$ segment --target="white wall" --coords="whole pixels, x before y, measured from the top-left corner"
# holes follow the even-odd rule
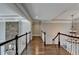
[[[0,43],[5,41],[5,22],[0,22]],[[4,46],[1,46],[1,53],[3,56],[4,52]]]
[[[70,25],[71,27],[70,23],[42,23],[41,26],[41,31],[42,29],[45,33],[46,31],[46,44],[52,44],[52,39],[56,36],[58,32],[64,33],[68,33],[70,29]],[[57,38],[55,41],[56,45],[58,42]],[[64,43],[62,41],[64,40],[62,36],[60,37],[62,37],[61,42]]]
[[[27,21],[23,20],[25,21],[21,21],[20,24],[20,29],[19,27],[20,31],[20,35],[23,34],[27,33],[25,32],[30,32],[31,30],[31,23],[30,22],[26,20]],[[23,37],[19,39],[21,40],[18,41],[19,47],[19,53],[20,55],[25,47],[26,41],[26,36]],[[27,37],[27,42],[28,44],[30,39],[29,38],[29,34]]]
[[[33,34],[32,32],[33,36],[40,36],[41,34],[40,35],[41,30],[40,23],[38,22],[33,22],[32,26],[32,30]]]

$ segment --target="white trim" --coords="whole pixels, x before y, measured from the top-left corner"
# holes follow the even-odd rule
[[[73,21],[44,21],[41,23],[71,23]]]
[[[12,19],[10,18],[15,19],[26,19],[23,17],[0,17],[0,21],[2,19]]]
[[[40,34],[32,34],[32,36],[40,36]]]
[[[0,22],[18,22],[20,20],[0,20]]]
[[[42,21],[42,23],[72,23],[72,21]],[[75,21],[74,19],[74,23],[79,23],[79,20],[77,20]]]

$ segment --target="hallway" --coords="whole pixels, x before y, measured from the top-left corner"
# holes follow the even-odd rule
[[[58,48],[58,45],[54,44],[53,45],[51,44],[47,44],[45,47],[44,44],[40,37],[36,36],[38,37],[33,37],[32,41],[28,44],[27,51],[26,53],[26,48],[22,54],[23,55],[27,55],[25,54],[30,55],[70,55],[70,53],[69,53],[64,49],[61,47],[62,48]]]

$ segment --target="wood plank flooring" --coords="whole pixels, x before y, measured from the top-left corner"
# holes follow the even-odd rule
[[[33,37],[32,41],[28,44],[27,52],[25,48],[24,53],[23,51],[22,55],[27,55],[25,54],[30,55],[70,55],[70,53],[69,53],[64,49],[61,47],[62,48],[58,48],[58,45],[54,44],[49,44],[45,46],[44,45],[44,44],[40,37]]]

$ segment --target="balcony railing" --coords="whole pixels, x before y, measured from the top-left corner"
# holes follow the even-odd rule
[[[19,35],[14,36],[16,37],[12,39],[4,42],[0,43],[0,47],[4,45],[9,44],[11,42],[15,41],[15,45],[14,43],[15,47],[15,48],[12,48],[13,51],[15,49],[15,55],[18,55],[18,42],[19,38],[24,37],[22,36],[26,36],[26,45],[25,43],[26,47],[27,50],[27,35],[32,33],[30,32],[25,32],[27,33],[17,36]],[[6,51],[8,51],[7,49]]]
[[[59,32],[52,40],[54,41],[58,36],[58,48],[60,48],[61,44],[61,38],[62,40],[61,35],[62,37],[63,35],[64,39],[62,39],[66,41],[65,45],[68,46],[70,45],[69,44],[70,44],[72,45],[68,48],[70,48],[70,51],[68,51],[72,54],[79,54],[79,46],[78,48],[79,44],[79,37],[66,34],[62,33]],[[69,43],[68,45],[67,43],[68,43]],[[65,36],[66,37],[64,37],[64,36]],[[69,38],[66,38],[67,37]],[[74,47],[76,48],[73,48]],[[74,51],[74,49],[75,49],[75,50]]]

